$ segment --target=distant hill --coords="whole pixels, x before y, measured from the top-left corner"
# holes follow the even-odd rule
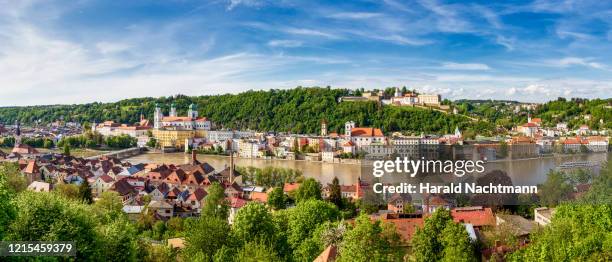
[[[571,99],[559,98],[559,99],[541,104],[534,108],[530,107],[522,107],[517,111],[516,105],[529,104],[514,101],[492,100],[458,100],[453,103],[461,114],[487,119],[490,122],[507,129],[520,124],[526,123],[528,114],[533,118],[541,118],[543,122],[544,126],[552,127],[561,122],[566,122],[570,128],[576,128],[581,125],[585,124],[589,126],[593,129],[612,129],[612,98],[604,99],[587,99],[575,98]]]
[[[348,89],[315,88],[299,88],[285,90],[249,91],[237,94],[192,97],[181,95],[171,97],[127,99],[112,103],[93,103],[77,105],[64,105],[13,107],[0,108],[0,122],[12,123],[17,119],[26,124],[31,124],[36,122],[49,123],[60,119],[82,123],[110,120],[123,123],[133,123],[138,121],[141,113],[152,120],[156,102],[162,105],[166,114],[171,103],[175,103],[179,114],[185,116],[189,105],[194,102],[198,107],[199,115],[209,117],[218,127],[300,133],[318,133],[321,120],[325,119],[328,123],[330,131],[342,132],[345,122],[351,120],[356,122],[358,126],[370,126],[382,128],[385,133],[397,131],[436,133],[451,133],[456,127],[474,132],[487,132],[493,129],[491,124],[486,122],[474,122],[463,116],[446,114],[432,110],[390,106],[380,106],[373,102],[346,102],[338,103],[338,98],[350,94]]]

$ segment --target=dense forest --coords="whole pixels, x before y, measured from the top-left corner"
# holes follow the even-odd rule
[[[533,109],[529,109],[521,108],[518,112],[514,109],[522,104],[516,101],[494,100],[458,100],[453,102],[459,113],[488,120],[489,122],[494,123],[498,126],[508,129],[519,124],[526,123],[529,114],[534,118],[541,118],[544,126],[553,127],[558,123],[563,122],[567,123],[569,128],[575,129],[584,124],[588,125],[592,129],[608,129],[612,128],[612,99],[592,99],[592,100],[577,98],[573,98],[569,100],[564,98],[559,98],[556,100],[547,102]]]
[[[513,126],[527,122],[527,112],[534,117],[542,117],[545,126],[553,126],[559,122],[567,122],[572,129],[584,123],[593,128],[612,128],[612,99],[575,99],[567,100],[563,98],[545,103],[533,110],[522,109],[518,112],[513,111],[519,103],[514,101],[472,100],[444,101],[444,103],[458,109],[459,115],[446,114],[435,110],[407,107],[381,106],[374,102],[337,102],[340,97],[348,95],[359,95],[361,90],[338,89],[313,87],[309,88],[298,87],[293,89],[273,89],[265,91],[248,91],[243,93],[193,97],[181,95],[169,97],[127,99],[112,103],[94,103],[75,105],[59,105],[0,108],[0,123],[10,124],[17,120],[26,124],[47,123],[59,120],[79,122],[80,123],[112,120],[123,123],[133,123],[138,121],[141,113],[152,120],[156,102],[160,104],[167,115],[170,103],[175,103],[179,114],[185,115],[190,104],[195,103],[198,107],[199,114],[210,119],[220,128],[230,128],[299,133],[318,133],[321,120],[325,119],[329,124],[329,131],[341,132],[346,121],[355,121],[358,126],[369,126],[381,128],[385,133],[400,131],[411,133],[451,133],[457,126],[469,136],[476,134],[490,135],[501,130],[494,127],[509,129]],[[482,120],[473,121],[462,115],[466,115]]]
[[[488,123],[475,123],[463,116],[445,114],[441,112],[416,108],[408,108],[381,106],[374,102],[338,102],[338,98],[352,93],[346,89],[316,88],[298,88],[284,90],[252,91],[236,94],[192,97],[181,95],[170,97],[128,99],[113,103],[93,103],[78,105],[61,105],[0,108],[0,122],[11,123],[18,120],[26,124],[38,123],[47,123],[59,120],[81,122],[98,122],[109,120],[124,123],[133,123],[138,121],[141,113],[152,120],[156,102],[162,106],[166,115],[171,103],[176,103],[178,115],[185,115],[190,103],[196,103],[200,116],[205,116],[212,120],[218,127],[248,129],[264,131],[303,133],[318,133],[321,120],[327,120],[330,131],[341,132],[345,122],[351,120],[356,122],[358,126],[369,126],[381,128],[386,133],[397,131],[437,133],[451,133],[457,126],[463,130],[490,130]]]

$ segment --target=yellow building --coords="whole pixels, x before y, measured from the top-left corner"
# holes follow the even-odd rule
[[[187,144],[195,138],[205,138],[212,125],[211,121],[204,117],[199,117],[196,105],[192,104],[189,106],[188,115],[184,117],[178,117],[175,103],[171,103],[169,116],[165,116],[160,105],[156,104],[154,116],[154,129],[152,130],[153,136],[157,141],[159,146],[162,148],[167,147],[184,148],[187,140]]]
[[[165,127],[161,129],[152,129],[153,136],[157,141],[160,147],[166,147],[185,148],[185,140],[190,140],[194,138],[205,138],[207,134],[207,130],[186,130],[178,128],[169,127]]]

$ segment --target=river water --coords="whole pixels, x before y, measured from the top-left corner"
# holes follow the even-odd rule
[[[512,179],[514,185],[533,185],[544,182],[549,171],[566,162],[585,161],[601,163],[612,160],[612,154],[602,153],[597,154],[575,155],[567,155],[543,158],[486,163],[485,170],[494,170],[498,169],[506,172]],[[360,165],[350,164],[336,164],[307,161],[248,159],[236,158],[235,162],[237,166],[264,168],[269,166],[276,167],[289,168],[301,170],[305,177],[311,177],[319,180],[322,184],[331,183],[334,177],[338,177],[341,184],[354,184],[361,173],[362,169]],[[155,163],[178,164],[188,163],[191,159],[191,155],[180,153],[148,153],[125,159],[133,164],[140,163]],[[208,163],[215,168],[219,170],[229,165],[229,157],[210,155],[197,155],[199,161]]]

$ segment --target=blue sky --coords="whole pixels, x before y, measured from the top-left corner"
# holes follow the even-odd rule
[[[392,0],[334,1],[244,0],[192,1],[188,0],[110,1],[83,0],[63,1],[26,1],[0,0],[0,106],[13,105],[56,104],[115,101],[130,97],[235,93],[251,89],[290,88],[297,86],[330,86],[340,88],[381,88],[391,86],[405,86],[425,92],[437,92],[450,99],[508,99],[540,102],[560,97],[612,97],[612,1],[478,1]]]

